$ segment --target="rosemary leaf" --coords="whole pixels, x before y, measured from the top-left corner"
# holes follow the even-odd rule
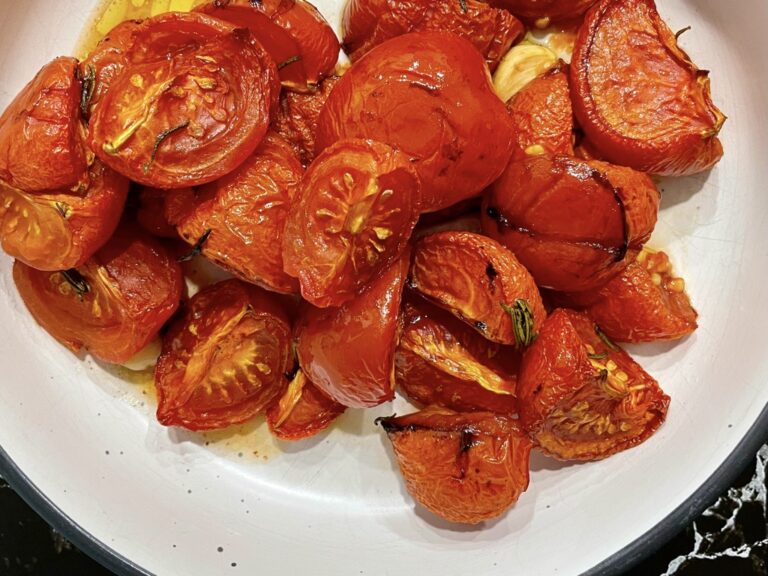
[[[148,173],[160,147],[167,138],[178,131],[188,127],[190,123],[189,119],[184,121],[184,122],[174,127],[169,128],[161,132],[156,138],[154,146],[149,160],[144,164],[143,169],[144,174]]]
[[[295,55],[283,61],[278,64],[277,65],[277,70],[281,70],[289,65],[299,61],[302,59],[302,55]]]

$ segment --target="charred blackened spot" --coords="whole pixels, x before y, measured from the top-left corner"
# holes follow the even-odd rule
[[[488,262],[487,266],[486,267],[486,274],[489,280],[490,280],[492,284],[498,275],[497,271],[491,262]]]
[[[535,388],[533,391],[534,396],[535,395],[538,395],[541,391],[543,387],[541,383],[539,383]]]
[[[463,453],[467,452],[470,449],[475,446],[476,442],[476,438],[475,434],[473,430],[469,428],[465,428],[461,430],[460,445],[460,452]]]
[[[486,209],[486,215],[498,224],[504,226],[508,226],[509,222],[506,217],[502,215],[498,209],[492,206],[488,206]]]
[[[488,328],[486,323],[481,321],[475,321],[474,326],[476,329],[482,332],[485,332]]]

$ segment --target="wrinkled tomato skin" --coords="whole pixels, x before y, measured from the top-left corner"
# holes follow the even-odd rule
[[[90,118],[89,145],[103,162],[136,182],[149,186],[166,189],[206,184],[228,174],[252,154],[266,133],[271,113],[276,108],[279,88],[276,66],[264,49],[245,29],[236,29],[216,19],[198,13],[168,13],[144,21],[131,29],[118,56],[101,60],[105,66],[112,60],[110,75],[96,74],[97,78],[108,77],[108,85],[101,88]]]
[[[493,90],[487,68],[481,56],[467,40],[451,34],[435,32],[419,32],[406,34],[389,40],[374,48],[352,66],[333,89],[320,115],[316,137],[318,149],[324,149],[343,138],[371,138],[391,145],[411,158],[419,174],[424,192],[423,212],[439,210],[476,195],[500,176],[510,157],[513,138],[511,121],[502,103]]]
[[[501,346],[485,339],[449,313],[412,295],[404,304],[402,314],[403,326],[395,356],[395,372],[397,385],[409,399],[423,406],[436,405],[461,412],[478,411],[512,414],[517,412],[517,403],[514,395],[520,355],[514,348]]]
[[[263,411],[280,393],[287,381],[287,374],[293,365],[290,322],[278,300],[270,293],[237,280],[226,280],[205,288],[192,297],[181,316],[171,326],[163,339],[163,349],[155,370],[155,381],[158,398],[157,419],[164,426],[178,426],[193,430],[205,430],[222,428],[247,421]]]
[[[673,176],[689,175],[711,168],[723,155],[722,145],[717,136],[726,118],[711,101],[708,73],[698,69],[678,46],[675,36],[659,16],[653,0],[602,0],[589,14],[577,37],[571,68],[574,110],[578,122],[599,154],[609,161],[651,173]]]
[[[300,280],[302,297],[317,307],[338,306],[350,300],[366,288],[380,273],[403,253],[417,221],[421,205],[421,189],[417,173],[405,155],[382,143],[363,140],[343,140],[328,148],[310,166],[300,184],[297,200],[288,215],[283,241],[284,271]]]
[[[297,331],[298,339],[297,354],[301,368],[312,382],[326,395],[342,405],[354,408],[372,407],[394,398],[394,357],[398,328],[398,318],[403,288],[407,277],[410,255],[407,251],[402,257],[381,274],[364,293],[338,308],[322,309],[306,306],[298,322]]]
[[[552,155],[573,155],[573,135],[574,125],[568,78],[567,67],[563,63],[530,82],[507,103],[507,109],[512,119],[515,130],[513,161],[523,159],[528,155],[545,153]]]
[[[117,227],[124,209],[129,185],[127,180],[96,160],[89,170],[87,188],[84,193],[73,193],[69,190],[47,193],[29,194],[0,183],[0,237],[4,251],[13,257],[36,269],[48,271],[64,270],[81,266],[102,246],[106,243]]]
[[[506,53],[525,33],[524,25],[507,11],[490,7],[487,3],[474,0],[443,2],[436,2],[429,0],[350,0],[345,9],[343,23],[345,49],[353,63],[375,46],[389,39],[409,32],[428,31],[450,32],[469,40],[484,57],[492,72]]]
[[[520,423],[540,449],[561,460],[598,460],[640,444],[652,435],[665,420],[670,399],[650,376],[622,350],[613,344],[609,345],[599,336],[594,323],[585,314],[559,309],[550,315],[537,340],[524,353],[518,384]]]
[[[29,311],[39,324],[58,341],[76,354],[84,349],[97,359],[111,363],[122,363],[130,359],[156,337],[160,329],[178,308],[184,284],[180,267],[160,243],[140,231],[122,226],[106,245],[74,272],[87,282],[88,291],[80,296],[60,272],[42,272],[29,267],[17,260],[13,268],[14,281]]]
[[[629,263],[628,250],[639,250],[648,239],[656,224],[660,200],[659,192],[648,176],[630,169],[595,161],[584,161],[564,156],[537,155],[511,163],[503,175],[487,193],[481,215],[484,232],[511,250],[534,277],[538,286],[563,291],[583,291],[597,288],[621,272]]]
[[[378,419],[391,441],[407,490],[417,502],[441,518],[456,523],[477,524],[500,516],[516,502],[529,485],[529,461],[531,445],[514,420],[501,415],[481,412],[462,414],[442,408],[432,407],[420,412],[405,416]]]
[[[77,62],[74,58],[60,57],[45,65],[36,76],[15,98],[0,117],[0,181],[11,187],[27,192],[38,192],[64,189],[76,191],[87,182],[88,159],[83,139],[84,132],[80,119],[81,83],[76,76]]]
[[[139,204],[136,214],[136,221],[145,231],[155,236],[162,238],[177,238],[178,234],[175,227],[169,222],[165,215],[165,200],[169,193],[168,191],[149,187],[141,187],[138,192],[138,200]]]
[[[280,440],[295,441],[306,439],[316,435],[326,429],[345,411],[346,407],[329,398],[308,380],[303,372],[299,370],[294,379],[285,390],[282,395],[274,400],[267,410],[266,417],[270,432]]]
[[[546,313],[539,293],[533,278],[512,253],[496,241],[483,235],[466,232],[447,231],[420,238],[415,247],[409,286],[441,307],[449,311],[492,342],[509,345],[517,344],[512,316],[504,309],[513,307],[518,300],[526,301],[533,320],[532,333],[536,333],[546,319]]]
[[[568,21],[581,18],[598,0],[491,0],[491,4],[508,10],[518,17],[528,21],[534,21],[546,18],[553,22],[558,21]]]
[[[193,247],[208,230],[212,230],[202,247],[203,255],[242,279],[273,291],[293,294],[299,291],[298,281],[283,271],[282,241],[285,222],[296,195],[296,188],[303,174],[303,168],[287,143],[277,134],[270,132],[253,155],[234,171],[219,180],[194,190],[168,191],[168,204],[177,204],[183,206],[183,215],[174,218],[179,235]]]

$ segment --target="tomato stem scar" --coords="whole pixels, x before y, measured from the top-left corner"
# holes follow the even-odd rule
[[[144,174],[148,173],[160,147],[165,140],[172,134],[189,126],[190,120],[186,120],[179,125],[167,129],[158,134],[155,141],[152,152],[148,161],[144,164],[143,169]]]
[[[212,229],[209,228],[204,232],[194,245],[191,251],[187,254],[181,257],[176,260],[180,263],[191,261],[194,257],[200,254],[204,246],[212,232]]]

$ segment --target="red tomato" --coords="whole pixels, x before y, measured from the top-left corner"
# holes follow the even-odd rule
[[[296,375],[281,396],[274,401],[267,411],[266,416],[270,432],[281,440],[296,441],[311,437],[326,429],[333,421],[345,411],[346,407],[334,401],[325,395],[307,379],[303,371],[299,370]]]
[[[283,256],[285,272],[300,279],[302,296],[317,307],[337,306],[352,299],[369,285],[380,273],[403,253],[418,218],[421,196],[418,176],[406,156],[382,143],[360,140],[344,140],[328,148],[310,166],[300,185],[299,196],[288,217],[283,242]]]
[[[128,190],[128,181],[96,160],[88,172],[89,183],[84,193],[74,193],[70,190],[47,193],[28,194],[0,183],[0,238],[5,252],[30,266],[40,270],[55,271],[78,267],[85,263],[111,236],[118,224],[123,211]]]
[[[420,504],[443,519],[453,522],[476,524],[499,516],[516,502],[529,485],[529,460],[531,445],[514,420],[500,415],[480,412],[461,414],[442,408],[436,407],[405,416],[378,419],[391,441],[409,493]]]
[[[182,316],[172,324],[163,341],[163,350],[155,370],[158,403],[157,418],[165,426],[179,426],[193,430],[217,429],[246,421],[263,411],[270,402],[279,395],[287,380],[286,375],[294,362],[291,347],[291,327],[285,312],[275,298],[267,292],[236,280],[229,280],[209,286],[197,293],[189,302]]]
[[[492,239],[475,233],[448,231],[421,238],[416,245],[411,273],[410,286],[472,327],[486,338],[494,342],[517,345],[521,348],[530,344],[546,318],[546,313],[540,295],[532,277],[511,252]]]
[[[409,157],[418,171],[424,192],[423,211],[436,211],[478,194],[500,176],[510,157],[513,134],[510,117],[493,90],[487,68],[482,57],[467,40],[451,34],[435,32],[420,32],[402,35],[375,47],[355,64],[334,87],[318,119],[317,146],[322,150],[336,141],[347,138],[370,138],[389,144]]]
[[[181,237],[190,245],[194,245],[206,234],[201,250],[203,255],[242,279],[270,290],[285,293],[299,293],[298,281],[283,271],[282,241],[285,222],[295,197],[295,190],[304,171],[289,145],[277,134],[270,132],[253,155],[234,171],[219,180],[194,190],[190,189],[168,192],[167,201],[172,218]]]
[[[436,405],[459,411],[487,411],[509,414],[517,413],[517,404],[514,396],[520,355],[514,348],[500,346],[487,340],[447,312],[418,297],[411,297],[404,303],[402,314],[403,324],[395,359],[396,383],[409,399],[425,406]]]
[[[627,251],[640,249],[650,236],[657,219],[660,196],[651,179],[644,174],[598,161],[583,161],[565,156],[538,155],[511,163],[503,175],[487,193],[482,214],[484,232],[508,247],[535,278],[537,285],[563,291],[583,291],[600,286],[621,272],[628,264]]]
[[[101,91],[91,113],[89,143],[94,151],[106,164],[137,182],[158,188],[174,188],[204,184],[229,173],[251,155],[266,133],[270,112],[276,106],[279,90],[276,67],[259,43],[245,29],[236,29],[220,21],[201,14],[168,13],[139,23],[122,39],[125,45]],[[105,63],[111,59],[93,61]]]
[[[16,260],[13,269],[14,283],[31,314],[43,328],[57,340],[76,354],[85,348],[97,359],[112,363],[123,363],[131,358],[149,343],[178,308],[184,286],[180,267],[157,241],[133,229],[121,227],[107,244],[79,268],[60,272],[46,272],[35,270]]]
[[[169,195],[168,191],[147,187],[141,187],[138,194],[139,206],[136,215],[137,223],[146,231],[153,235],[164,238],[178,238],[178,234],[175,227],[168,220],[165,214],[166,197]]]
[[[398,316],[403,288],[407,276],[410,254],[406,253],[380,275],[363,294],[338,308],[321,309],[307,306],[297,328],[298,340],[297,355],[302,369],[313,383],[330,398],[346,406],[360,408],[375,406],[392,399],[394,395],[394,356],[398,327]]]
[[[561,309],[551,314],[536,341],[524,354],[518,384],[518,395],[520,407],[520,422],[540,449],[557,458],[565,460],[594,460],[603,458],[641,443],[653,434],[665,419],[670,398],[662,392],[655,380],[650,376],[622,350],[610,342],[586,315]]]
[[[414,0],[406,2],[394,0],[350,0],[346,6],[343,23],[344,35],[344,47],[352,61],[356,61],[372,48],[391,38],[410,32],[425,31],[440,31],[453,33],[469,40],[485,58],[491,70],[495,69],[501,59],[515,42],[522,38],[525,32],[523,24],[507,11],[493,8],[483,1],[471,0],[435,2],[431,0]]]
[[[659,16],[653,0],[603,0],[589,14],[578,35],[572,60],[571,77],[576,118],[592,144],[601,155],[611,162],[632,167],[638,170],[666,175],[686,175],[709,169],[722,157],[723,151],[718,135],[726,118],[712,103],[708,73],[698,69],[678,45],[674,34]]]
[[[491,4],[507,9],[517,16],[529,21],[546,19],[547,23],[551,21],[560,21],[573,20],[582,16],[598,0],[492,0]]]

